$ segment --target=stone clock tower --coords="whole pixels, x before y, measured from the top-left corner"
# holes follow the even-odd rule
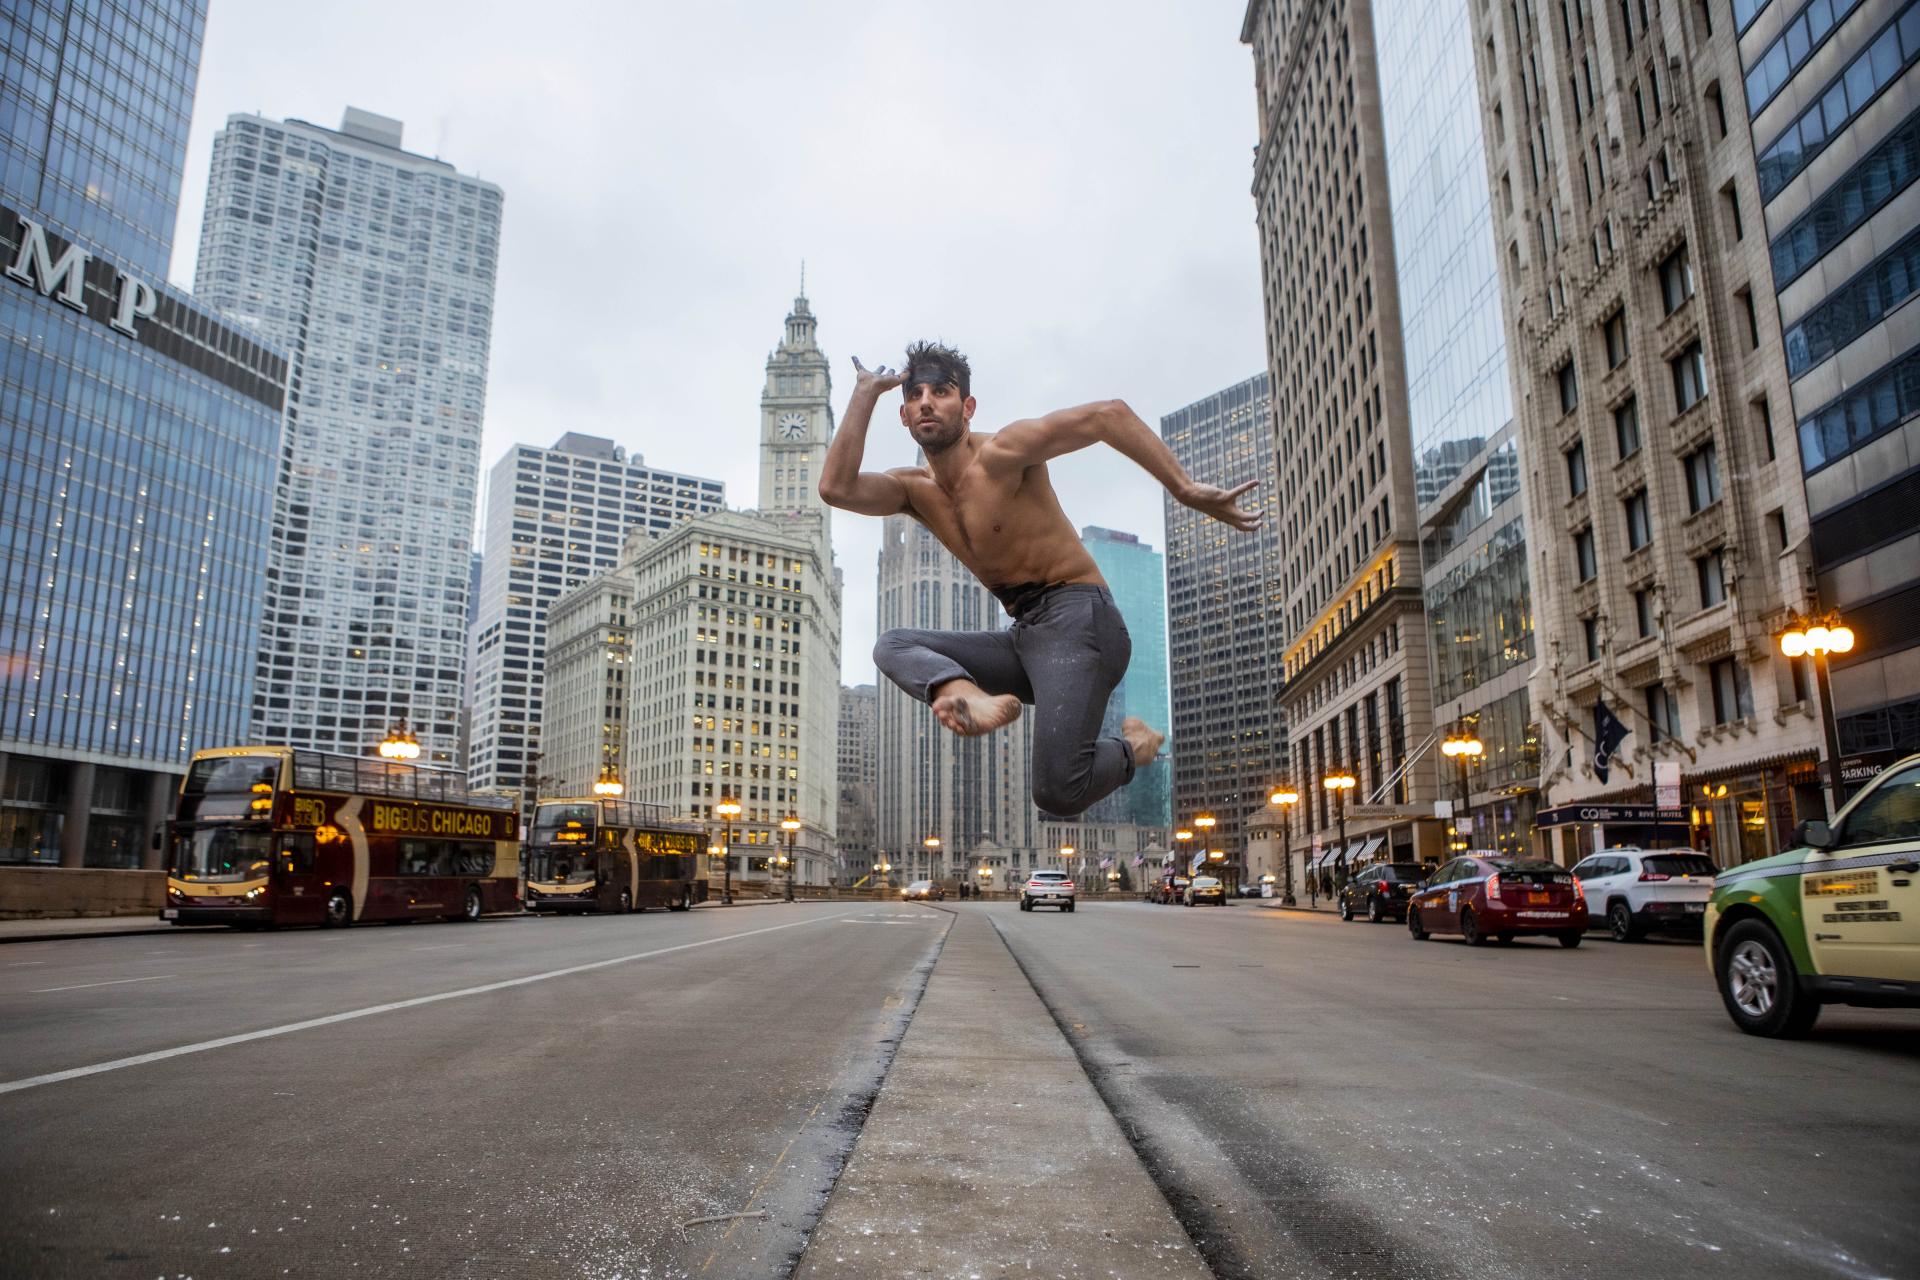
[[[762,396],[760,509],[770,513],[811,513],[819,515],[822,546],[829,545],[828,509],[818,496],[817,486],[834,425],[830,402],[830,375],[827,357],[819,348],[804,284],[786,320],[783,341],[767,360],[765,385]]]

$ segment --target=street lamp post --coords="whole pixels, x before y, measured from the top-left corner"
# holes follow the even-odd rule
[[[404,715],[378,746],[378,753],[383,758],[399,762],[409,762],[418,758],[421,749],[416,738],[409,729]]]
[[[875,869],[882,876],[882,894],[890,890],[890,873],[893,865],[883,857]]]
[[[787,853],[785,900],[789,902],[794,901],[794,879],[797,868],[794,851],[796,835],[802,824],[796,816],[789,815],[781,821],[780,827],[786,833]]]
[[[1830,688],[1827,655],[1849,653],[1855,646],[1855,632],[1843,624],[1837,612],[1832,612],[1819,622],[1796,615],[1778,639],[1780,650],[1788,658],[1811,657],[1815,671],[1817,696],[1820,703],[1827,757],[1830,799],[1829,817],[1836,813],[1844,800],[1836,722]]]
[[[1283,905],[1296,905],[1291,871],[1290,822],[1292,809],[1300,800],[1299,792],[1283,787],[1274,790],[1269,797],[1269,803],[1280,808],[1283,826],[1283,862],[1285,873],[1282,901]]]
[[[1217,820],[1212,814],[1202,812],[1193,818],[1193,826],[1199,830],[1198,838],[1202,841],[1203,848],[1210,843],[1213,828],[1217,825]],[[1207,851],[1209,864],[1211,863],[1213,851],[1209,849]]]
[[[1455,760],[1458,766],[1459,802],[1454,824],[1456,835],[1465,840],[1465,833],[1461,831],[1460,817],[1469,815],[1468,768],[1469,762],[1479,758],[1485,749],[1482,741],[1465,730],[1464,725],[1459,732],[1446,738],[1441,745],[1442,754]]]
[[[742,810],[738,802],[730,798],[723,798],[715,807],[715,812],[723,818],[725,823],[725,835],[723,839],[723,888],[722,905],[731,904],[731,831],[733,819],[739,816]]]
[[[594,794],[598,797],[612,799],[619,798],[624,792],[624,786],[610,761],[603,764],[598,778],[593,785]]]
[[[934,869],[934,860],[942,844],[940,837],[931,835],[924,838],[922,842],[924,848],[928,850],[926,867],[928,880],[943,879],[943,876],[936,876]]]
[[[1346,871],[1346,840],[1344,810],[1346,793],[1357,785],[1357,780],[1351,773],[1342,769],[1329,774],[1322,778],[1323,787],[1334,793],[1336,812],[1339,851],[1335,858],[1336,881],[1344,880]]]

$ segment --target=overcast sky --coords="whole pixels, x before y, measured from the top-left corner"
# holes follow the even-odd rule
[[[1264,368],[1257,248],[1249,187],[1256,128],[1251,53],[1237,41],[1243,0],[905,3],[477,3],[473,0],[214,0],[207,27],[172,275],[190,287],[214,132],[236,111],[337,126],[347,104],[404,120],[405,146],[501,185],[505,207],[481,475],[516,442],[549,445],[569,429],[612,438],[653,465],[723,480],[733,507],[757,502],[758,395],[805,259],[807,290],[833,370],[836,419],[852,386],[851,355],[894,365],[912,339],[945,338],[972,358],[979,429],[1095,398],[1124,397],[1149,422]],[[1118,454],[1098,449],[1051,464],[1070,519],[1133,532],[1165,551],[1159,487]],[[848,683],[871,682],[879,521],[837,512],[834,545],[846,582],[843,670]],[[913,449],[887,397],[866,455],[873,468],[912,463]]]

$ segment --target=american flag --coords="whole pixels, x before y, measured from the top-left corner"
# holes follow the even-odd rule
[[[1137,868],[1143,865],[1145,860],[1143,854],[1137,854],[1132,861],[1132,865]]]
[[[1104,870],[1111,869],[1115,861],[1110,857],[1100,859],[1099,865],[1099,869]]]

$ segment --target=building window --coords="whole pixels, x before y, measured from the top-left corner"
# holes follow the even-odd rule
[[[1566,465],[1570,494],[1575,498],[1585,493],[1588,487],[1587,471],[1584,454],[1584,443],[1577,441],[1565,454]]]
[[[1590,663],[1599,661],[1600,655],[1599,624],[1596,616],[1587,616],[1580,619],[1583,633],[1586,661]]]
[[[1642,489],[1628,497],[1623,503],[1630,551],[1636,551],[1646,546],[1651,540],[1651,531],[1647,490]]]
[[[1607,360],[1609,369],[1618,368],[1625,362],[1629,354],[1628,330],[1625,322],[1624,307],[1614,311],[1603,323],[1603,333]]]
[[[1644,691],[1647,717],[1650,725],[1650,742],[1657,743],[1678,737],[1681,728],[1678,704],[1676,696],[1661,683],[1657,682],[1645,687]]]
[[[1700,342],[1694,341],[1670,362],[1675,396],[1676,415],[1683,413],[1705,398],[1707,393],[1703,351]]]
[[[1694,560],[1702,609],[1721,603],[1726,597],[1723,569],[1723,552],[1716,549]]]
[[[1597,576],[1597,566],[1592,528],[1581,529],[1574,536],[1577,568],[1579,573],[1578,582],[1592,581]]]
[[[1709,671],[1713,694],[1715,723],[1723,725],[1753,715],[1753,707],[1751,685],[1745,668],[1733,658],[1727,658],[1711,664]]]
[[[1648,638],[1654,634],[1656,620],[1654,607],[1653,590],[1650,586],[1633,591],[1633,597],[1637,632],[1638,638]]]
[[[1756,428],[1762,438],[1765,450],[1766,460],[1770,462],[1776,460],[1777,452],[1774,441],[1770,405],[1766,397],[1762,396],[1750,403]]]
[[[1721,498],[1721,486],[1717,463],[1717,448],[1710,441],[1684,459],[1690,512],[1697,513],[1716,503]]]
[[[1640,433],[1637,415],[1637,399],[1630,398],[1613,412],[1618,457],[1623,460],[1637,452],[1640,447]]]
[[[1671,315],[1693,295],[1694,289],[1693,275],[1686,247],[1682,245],[1659,264],[1658,271],[1662,297],[1666,314]]]
[[[1577,407],[1578,401],[1577,379],[1573,362],[1570,360],[1558,368],[1556,372],[1560,404],[1563,415],[1571,412]]]

